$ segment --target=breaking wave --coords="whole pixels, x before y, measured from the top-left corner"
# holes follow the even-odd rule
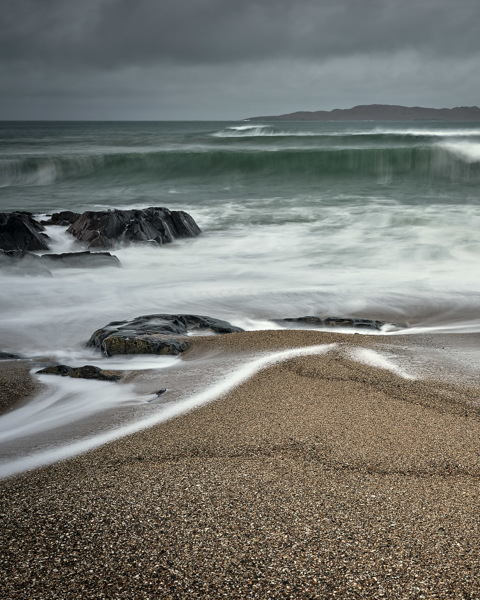
[[[59,181],[86,178],[97,180],[162,181],[210,177],[231,177],[248,179],[254,176],[279,179],[296,178],[315,180],[331,177],[345,177],[432,178],[454,181],[476,182],[480,180],[480,143],[463,142],[440,143],[430,146],[369,147],[271,148],[214,148],[133,153],[114,153],[90,156],[67,156],[9,159],[0,161],[0,186],[33,186],[50,185]]]

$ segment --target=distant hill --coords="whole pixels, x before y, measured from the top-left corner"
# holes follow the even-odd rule
[[[298,121],[361,121],[365,120],[374,121],[404,121],[427,120],[454,121],[480,121],[480,108],[476,106],[468,107],[442,108],[442,109],[419,107],[409,107],[394,105],[371,104],[373,105],[361,105],[348,109],[336,109],[329,111],[300,111],[274,116],[266,116],[250,117],[249,121],[277,121],[281,120]]]

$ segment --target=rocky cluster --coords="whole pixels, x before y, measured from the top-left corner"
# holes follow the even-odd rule
[[[87,211],[74,221],[67,230],[78,240],[87,244],[89,248],[111,248],[119,244],[129,244],[133,242],[141,242],[162,245],[173,241],[178,238],[195,237],[202,232],[194,220],[188,213],[181,211],[171,211],[165,208],[149,208],[144,210],[118,210],[97,212]]]
[[[107,252],[99,251],[133,243],[142,243],[160,245],[172,242],[176,239],[194,237],[202,232],[192,217],[184,211],[173,211],[160,207],[152,207],[142,210],[130,210],[88,211],[81,214],[70,211],[64,211],[52,214],[49,219],[39,222],[29,212],[0,213],[0,267],[20,270],[28,274],[48,274],[51,267],[81,267],[120,266],[118,259]],[[58,254],[49,253],[39,256],[34,253],[48,251],[50,240],[45,230],[45,225],[58,225],[68,227],[67,232],[90,250],[86,251]]]

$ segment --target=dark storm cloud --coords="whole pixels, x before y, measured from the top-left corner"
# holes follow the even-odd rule
[[[109,67],[118,65],[154,63],[160,61],[178,61],[184,63],[213,63],[289,57],[325,59],[352,54],[392,53],[406,48],[433,55],[467,55],[480,49],[480,2],[476,0],[275,0],[268,1],[248,0],[83,0],[2,0],[0,54],[3,61],[43,61]]]
[[[480,0],[15,0],[0,0],[0,119],[234,119],[252,115],[348,107],[363,103],[420,104],[439,107],[480,102]]]

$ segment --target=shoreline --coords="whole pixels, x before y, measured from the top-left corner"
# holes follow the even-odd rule
[[[5,597],[80,598],[210,598],[231,597],[254,598],[382,598],[444,598],[476,596],[480,579],[478,559],[480,457],[477,450],[480,433],[480,389],[467,379],[456,382],[405,379],[392,372],[352,360],[342,349],[348,347],[381,348],[385,343],[399,347],[430,343],[428,339],[394,336],[360,336],[310,331],[273,331],[195,339],[186,361],[212,352],[249,353],[309,344],[340,342],[339,348],[327,354],[296,357],[261,370],[221,398],[161,424],[110,443],[75,458],[1,481],[0,507],[5,552],[0,562]]]

